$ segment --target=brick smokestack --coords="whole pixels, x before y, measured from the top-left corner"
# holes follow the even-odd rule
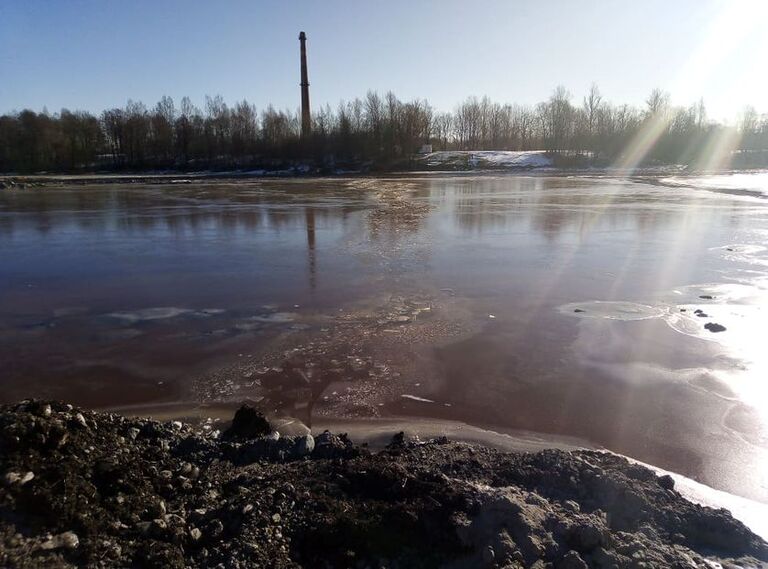
[[[299,37],[301,48],[301,102],[302,106],[301,111],[301,129],[302,137],[306,137],[310,135],[311,131],[311,120],[309,96],[309,87],[307,67],[306,48],[306,33],[301,31]]]

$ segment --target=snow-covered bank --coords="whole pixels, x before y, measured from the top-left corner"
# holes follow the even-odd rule
[[[417,158],[417,163],[431,169],[516,169],[548,168],[553,167],[553,159],[544,151],[438,151],[422,155]]]

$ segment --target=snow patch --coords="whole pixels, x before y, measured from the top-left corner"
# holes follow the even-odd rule
[[[439,151],[426,154],[419,158],[425,165],[431,167],[445,167],[454,168],[461,167],[474,169],[493,168],[525,169],[530,168],[546,168],[554,166],[552,159],[545,151]]]

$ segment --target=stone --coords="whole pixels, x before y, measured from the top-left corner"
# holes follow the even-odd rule
[[[482,558],[483,562],[489,565],[493,562],[496,556],[493,547],[488,546],[482,550]]]
[[[571,550],[563,556],[563,557],[556,565],[556,569],[588,569],[588,565],[586,563],[576,551]]]
[[[79,537],[73,532],[69,531],[54,536],[42,543],[40,547],[45,550],[66,549],[76,549],[79,545]]]
[[[704,328],[714,333],[722,332],[726,330],[726,327],[717,323],[709,322],[705,324]]]
[[[312,453],[315,447],[315,440],[311,434],[301,436],[297,437],[295,444],[294,449],[295,454],[300,457],[306,456]]]
[[[660,487],[666,490],[673,490],[675,487],[675,482],[673,478],[669,475],[665,475],[658,477],[657,481]]]
[[[217,537],[223,533],[224,527],[223,523],[218,519],[212,519],[206,526],[206,533],[213,537]]]
[[[224,438],[239,438],[244,439],[261,437],[269,434],[272,429],[269,423],[262,413],[253,407],[246,405],[242,405],[235,414],[231,426],[224,433]]]
[[[135,524],[135,527],[138,532],[143,535],[147,535],[149,532],[152,526],[152,522],[144,521],[146,522],[140,522]]]
[[[199,541],[202,537],[202,533],[200,529],[196,528],[192,528],[189,533],[190,533],[190,537],[195,541]]]
[[[572,500],[566,500],[563,504],[564,509],[571,512],[575,513],[579,513],[580,511],[580,505],[576,502]]]
[[[3,480],[6,486],[11,486],[17,484],[24,485],[33,480],[35,476],[33,472],[29,471],[23,474],[23,475],[17,472],[8,471],[5,475]]]

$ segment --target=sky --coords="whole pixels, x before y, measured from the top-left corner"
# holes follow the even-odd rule
[[[298,32],[304,30],[308,37],[309,80],[313,107],[364,96],[367,90],[393,91],[402,99],[425,98],[438,110],[451,110],[465,97],[487,95],[495,101],[533,104],[547,98],[557,85],[564,84],[578,104],[594,81],[608,101],[641,105],[654,87],[669,91],[674,104],[689,104],[703,98],[711,119],[734,120],[747,104],[768,113],[768,0],[482,0],[386,1],[131,0],[0,0],[0,113],[27,108],[56,112],[63,108],[97,112],[138,99],[150,106],[167,94],[177,102],[186,95],[202,107],[205,95],[222,95],[229,104],[245,98],[261,109],[270,103],[279,108],[297,109],[300,104]]]

